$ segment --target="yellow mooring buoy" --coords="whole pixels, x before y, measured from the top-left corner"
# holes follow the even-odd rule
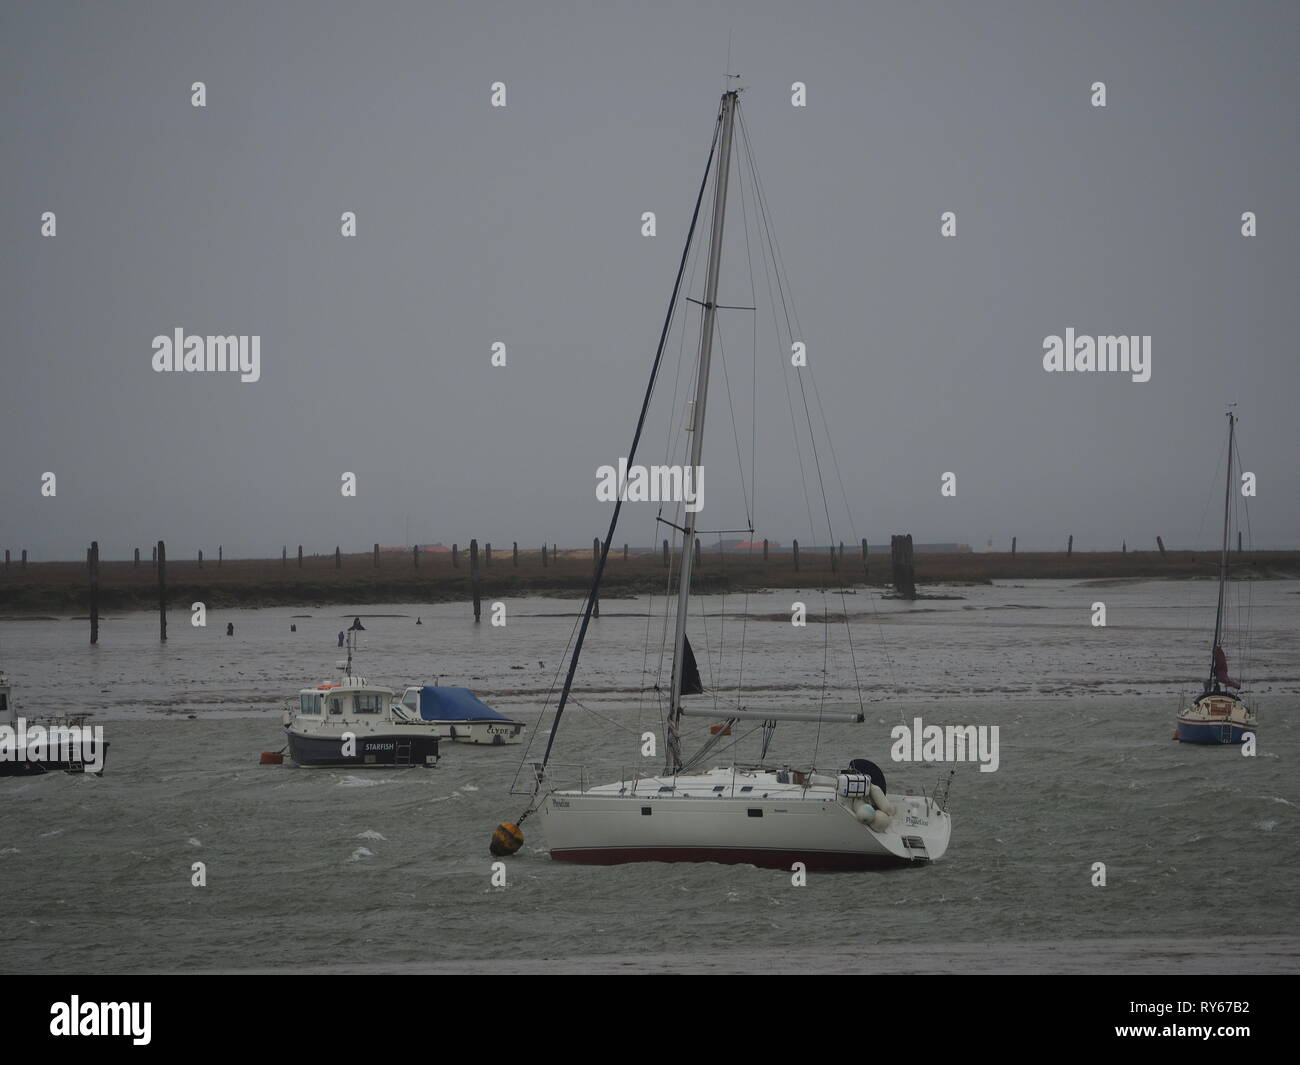
[[[490,853],[497,857],[504,857],[513,855],[523,846],[524,836],[518,825],[508,822],[499,824],[492,837],[490,844]]]

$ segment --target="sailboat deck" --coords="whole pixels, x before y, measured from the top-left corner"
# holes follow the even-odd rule
[[[600,796],[672,799],[677,798],[779,799],[788,798],[792,800],[834,802],[837,797],[834,778],[818,777],[816,784],[806,775],[790,770],[743,770],[738,768],[720,767],[702,773],[683,775],[628,775],[620,781],[582,789],[581,793],[590,796]]]

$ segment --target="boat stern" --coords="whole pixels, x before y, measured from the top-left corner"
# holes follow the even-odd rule
[[[1247,735],[1256,733],[1258,729],[1256,715],[1237,695],[1227,692],[1210,692],[1199,697],[1178,714],[1176,737],[1181,742],[1204,744],[1241,744]]]

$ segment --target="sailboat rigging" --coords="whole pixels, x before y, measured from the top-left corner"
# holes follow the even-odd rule
[[[785,868],[800,860],[810,869],[857,869],[921,863],[940,858],[948,847],[951,819],[936,795],[888,794],[884,772],[866,759],[853,759],[835,774],[820,773],[813,767],[732,764],[703,770],[697,768],[734,723],[748,717],[762,722],[764,760],[776,721],[784,720],[863,722],[863,711],[788,708],[749,710],[742,707],[686,708],[682,697],[704,690],[686,631],[698,530],[696,512],[688,507],[678,530],[682,536],[676,600],[671,678],[665,723],[665,760],[661,774],[626,773],[618,782],[588,787],[584,773],[577,789],[558,788],[550,776],[551,754],[572,687],[623,500],[619,495],[603,542],[542,760],[533,764],[533,797],[518,823],[502,823],[492,838],[493,855],[513,854],[523,843],[520,825],[534,810],[541,815],[552,859],[597,864],[643,861],[711,861]],[[634,463],[674,316],[711,172],[714,176],[709,246],[703,298],[697,301],[702,311],[694,390],[682,428],[689,434],[689,467],[701,471],[729,185],[740,88],[723,92],[714,127],[713,139],[628,458]],[[726,721],[690,758],[683,757],[682,716],[720,717]]]

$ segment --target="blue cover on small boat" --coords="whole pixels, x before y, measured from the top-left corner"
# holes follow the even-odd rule
[[[510,720],[482,702],[468,689],[463,687],[427,685],[420,688],[419,708],[421,719],[443,721]]]

